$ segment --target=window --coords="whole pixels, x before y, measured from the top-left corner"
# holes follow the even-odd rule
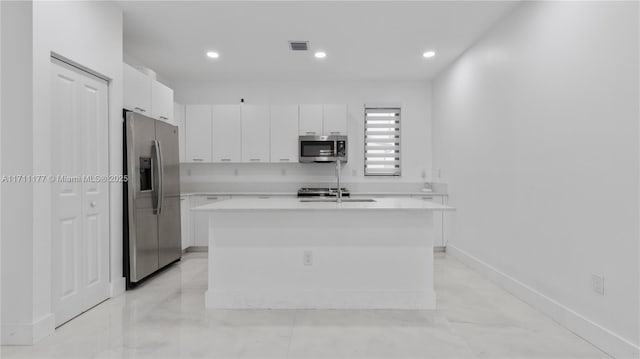
[[[401,171],[400,166],[400,108],[365,108],[365,176],[400,176]]]

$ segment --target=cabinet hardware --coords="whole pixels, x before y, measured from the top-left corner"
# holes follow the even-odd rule
[[[329,133],[333,135],[337,134],[341,134],[341,132],[339,131],[332,131]]]
[[[308,135],[314,135],[317,133],[314,131],[309,131],[305,133]]]
[[[137,110],[141,112],[146,112],[146,110],[142,108],[139,107],[135,107],[134,110]]]
[[[201,162],[205,159],[199,158],[194,158],[192,160],[197,162]]]
[[[168,120],[168,118],[163,116],[160,116],[159,118],[164,120]]]
[[[249,160],[253,162],[258,162],[262,160],[256,158],[252,158],[252,159]]]
[[[219,160],[226,162],[228,162],[232,160],[229,158],[222,158]]]
[[[218,200],[218,197],[211,197],[207,196],[206,199],[209,200]]]
[[[282,162],[287,162],[291,160],[287,158],[282,158],[278,160]]]

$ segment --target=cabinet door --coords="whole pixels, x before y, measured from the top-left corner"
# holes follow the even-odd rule
[[[290,162],[298,162],[298,105],[273,105],[270,107],[271,127],[270,125],[271,139],[270,154],[271,162],[281,162],[285,163]]]
[[[186,162],[186,143],[186,139],[185,106],[177,103],[174,103],[174,107],[173,124],[178,127],[179,141],[179,162]]]
[[[241,162],[241,110],[240,105],[213,105],[213,162]]]
[[[269,162],[270,156],[270,114],[268,105],[243,105],[241,110],[242,120],[241,119],[242,127],[241,133],[242,135],[242,162]]]
[[[151,80],[148,76],[127,64],[123,64],[123,98],[124,108],[133,111],[150,116],[151,116]]]
[[[173,90],[158,81],[152,80],[151,83],[151,117],[172,123],[173,115]]]
[[[212,110],[210,105],[186,105],[186,162],[212,162]]]
[[[347,135],[347,106],[343,104],[332,104],[330,105],[324,105],[323,112],[323,134],[328,136],[329,135]]]
[[[445,248],[453,236],[455,211],[448,211],[446,212],[442,212],[443,233],[442,244]],[[442,204],[448,205],[448,196],[442,196]]]
[[[182,250],[183,250],[194,245],[193,238],[191,235],[191,227],[190,208],[191,208],[188,196],[180,196],[181,226],[181,236]]]
[[[444,211],[433,211],[433,247],[444,247],[444,234],[443,221]],[[422,200],[434,202],[440,204],[444,204],[442,196],[422,195],[424,196],[411,196],[414,198],[422,199]]]
[[[323,105],[299,105],[299,135],[322,135],[323,121]]]
[[[209,212],[201,212],[195,211],[191,213],[193,236],[193,245],[197,247],[207,247],[209,243]],[[231,198],[231,196],[193,196],[191,199],[191,208],[213,203]]]

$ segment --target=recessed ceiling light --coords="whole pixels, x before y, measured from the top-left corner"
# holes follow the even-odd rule
[[[212,58],[219,58],[219,54],[217,52],[213,51],[209,51],[206,53],[207,57]]]
[[[423,53],[423,57],[426,58],[431,58],[435,56],[436,54],[436,52],[434,51],[427,51]]]
[[[321,59],[326,57],[327,55],[326,53],[322,51],[319,51],[314,54],[315,57]]]

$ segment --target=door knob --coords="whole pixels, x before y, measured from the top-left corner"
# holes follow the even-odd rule
[[[97,203],[95,201],[91,201],[90,204],[91,207],[96,207]]]

